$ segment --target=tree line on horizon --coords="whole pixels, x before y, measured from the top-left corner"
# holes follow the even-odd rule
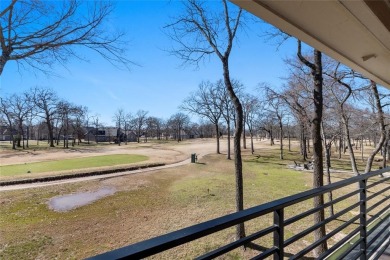
[[[34,139],[39,144],[39,140],[47,140],[51,148],[60,145],[69,148],[69,138],[72,146],[85,142],[90,143],[89,136],[97,136],[99,130],[104,130],[110,128],[115,128],[116,130],[109,140],[120,145],[122,141],[127,143],[127,139],[121,139],[121,135],[126,135],[130,132],[134,133],[136,137],[135,141],[140,142],[142,137],[145,142],[150,138],[159,140],[164,139],[172,139],[180,141],[182,137],[182,132],[191,133],[195,136],[204,137],[213,137],[213,131],[211,125],[200,120],[200,123],[191,122],[190,117],[184,113],[178,112],[172,115],[167,120],[157,117],[148,115],[148,111],[143,110],[139,110],[134,114],[127,112],[122,108],[119,108],[112,117],[112,125],[101,121],[101,117],[97,114],[94,114],[89,111],[88,107],[74,104],[62,98],[52,89],[35,87],[21,94],[13,94],[6,96],[0,98],[0,124],[3,136],[6,134],[12,144],[12,149],[19,147],[24,149],[29,147],[29,140]],[[97,137],[94,141],[98,142]]]

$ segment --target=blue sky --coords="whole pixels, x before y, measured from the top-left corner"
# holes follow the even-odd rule
[[[113,124],[111,119],[117,109],[122,108],[126,111],[134,114],[139,108],[148,111],[150,115],[167,119],[171,115],[179,111],[178,107],[190,92],[194,91],[202,80],[216,81],[222,77],[222,69],[219,60],[214,56],[202,63],[198,69],[192,66],[181,67],[182,61],[166,52],[173,44],[165,34],[163,28],[180,10],[180,1],[119,1],[115,12],[112,17],[110,27],[125,30],[130,41],[127,57],[141,66],[131,66],[131,71],[118,69],[94,53],[82,49],[78,50],[89,62],[72,59],[67,63],[65,68],[58,64],[51,69],[57,76],[47,76],[37,71],[18,69],[15,62],[7,63],[1,77],[1,95],[22,92],[32,87],[37,86],[52,88],[58,93],[60,97],[76,104],[87,106],[92,114],[99,114],[102,121],[109,125]],[[266,42],[264,37],[260,37],[270,26],[263,23],[250,23],[246,31],[238,35],[239,42],[235,42],[230,60],[231,76],[241,81],[246,88],[247,92],[254,93],[257,86],[260,82],[267,82],[277,87],[281,86],[282,82],[279,78],[284,76],[287,68],[282,60],[295,54],[296,44],[293,40],[282,45],[278,50],[275,44]]]

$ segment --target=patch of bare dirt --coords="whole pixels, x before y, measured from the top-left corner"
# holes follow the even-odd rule
[[[158,144],[160,143],[130,143],[127,145],[123,144],[120,146],[116,145],[112,145],[93,147],[84,147],[80,148],[76,147],[67,149],[62,149],[56,148],[54,149],[14,151],[6,149],[2,149],[0,152],[0,165],[9,165],[38,162],[57,160],[104,155],[115,154],[138,154],[148,156],[150,159],[146,162],[155,162],[174,163],[189,158],[192,153],[197,153],[199,157],[216,151],[215,139],[197,139],[195,140],[184,141],[179,143],[173,142]],[[221,140],[221,152],[226,152],[225,146],[226,140]]]

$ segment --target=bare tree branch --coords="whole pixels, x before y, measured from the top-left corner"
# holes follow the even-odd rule
[[[0,18],[0,43],[2,51],[0,58],[0,76],[7,62],[15,61],[19,64],[24,64],[43,71],[58,62],[64,66],[70,57],[80,58],[76,51],[76,47],[86,47],[96,52],[112,64],[118,67],[122,66],[128,69],[134,64],[126,55],[127,43],[124,39],[125,33],[112,31],[107,28],[106,23],[114,8],[111,2],[73,0],[53,1],[53,2],[38,0],[34,1],[20,0],[13,0],[2,12]]]

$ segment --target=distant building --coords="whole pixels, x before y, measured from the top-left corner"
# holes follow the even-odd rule
[[[127,135],[122,129],[118,136],[118,129],[119,128],[113,127],[107,127],[103,129],[97,129],[92,127],[88,127],[85,135],[84,140],[89,140],[95,142],[117,142],[118,137],[119,136],[121,142],[125,142],[127,138],[128,143],[129,142],[134,142],[138,139],[136,139],[136,134],[132,131],[127,131]]]
[[[12,136],[16,137],[18,134],[18,132],[14,127],[11,131],[10,128],[8,126],[4,125],[0,126],[0,140],[3,141],[10,141],[12,140],[11,136]]]

